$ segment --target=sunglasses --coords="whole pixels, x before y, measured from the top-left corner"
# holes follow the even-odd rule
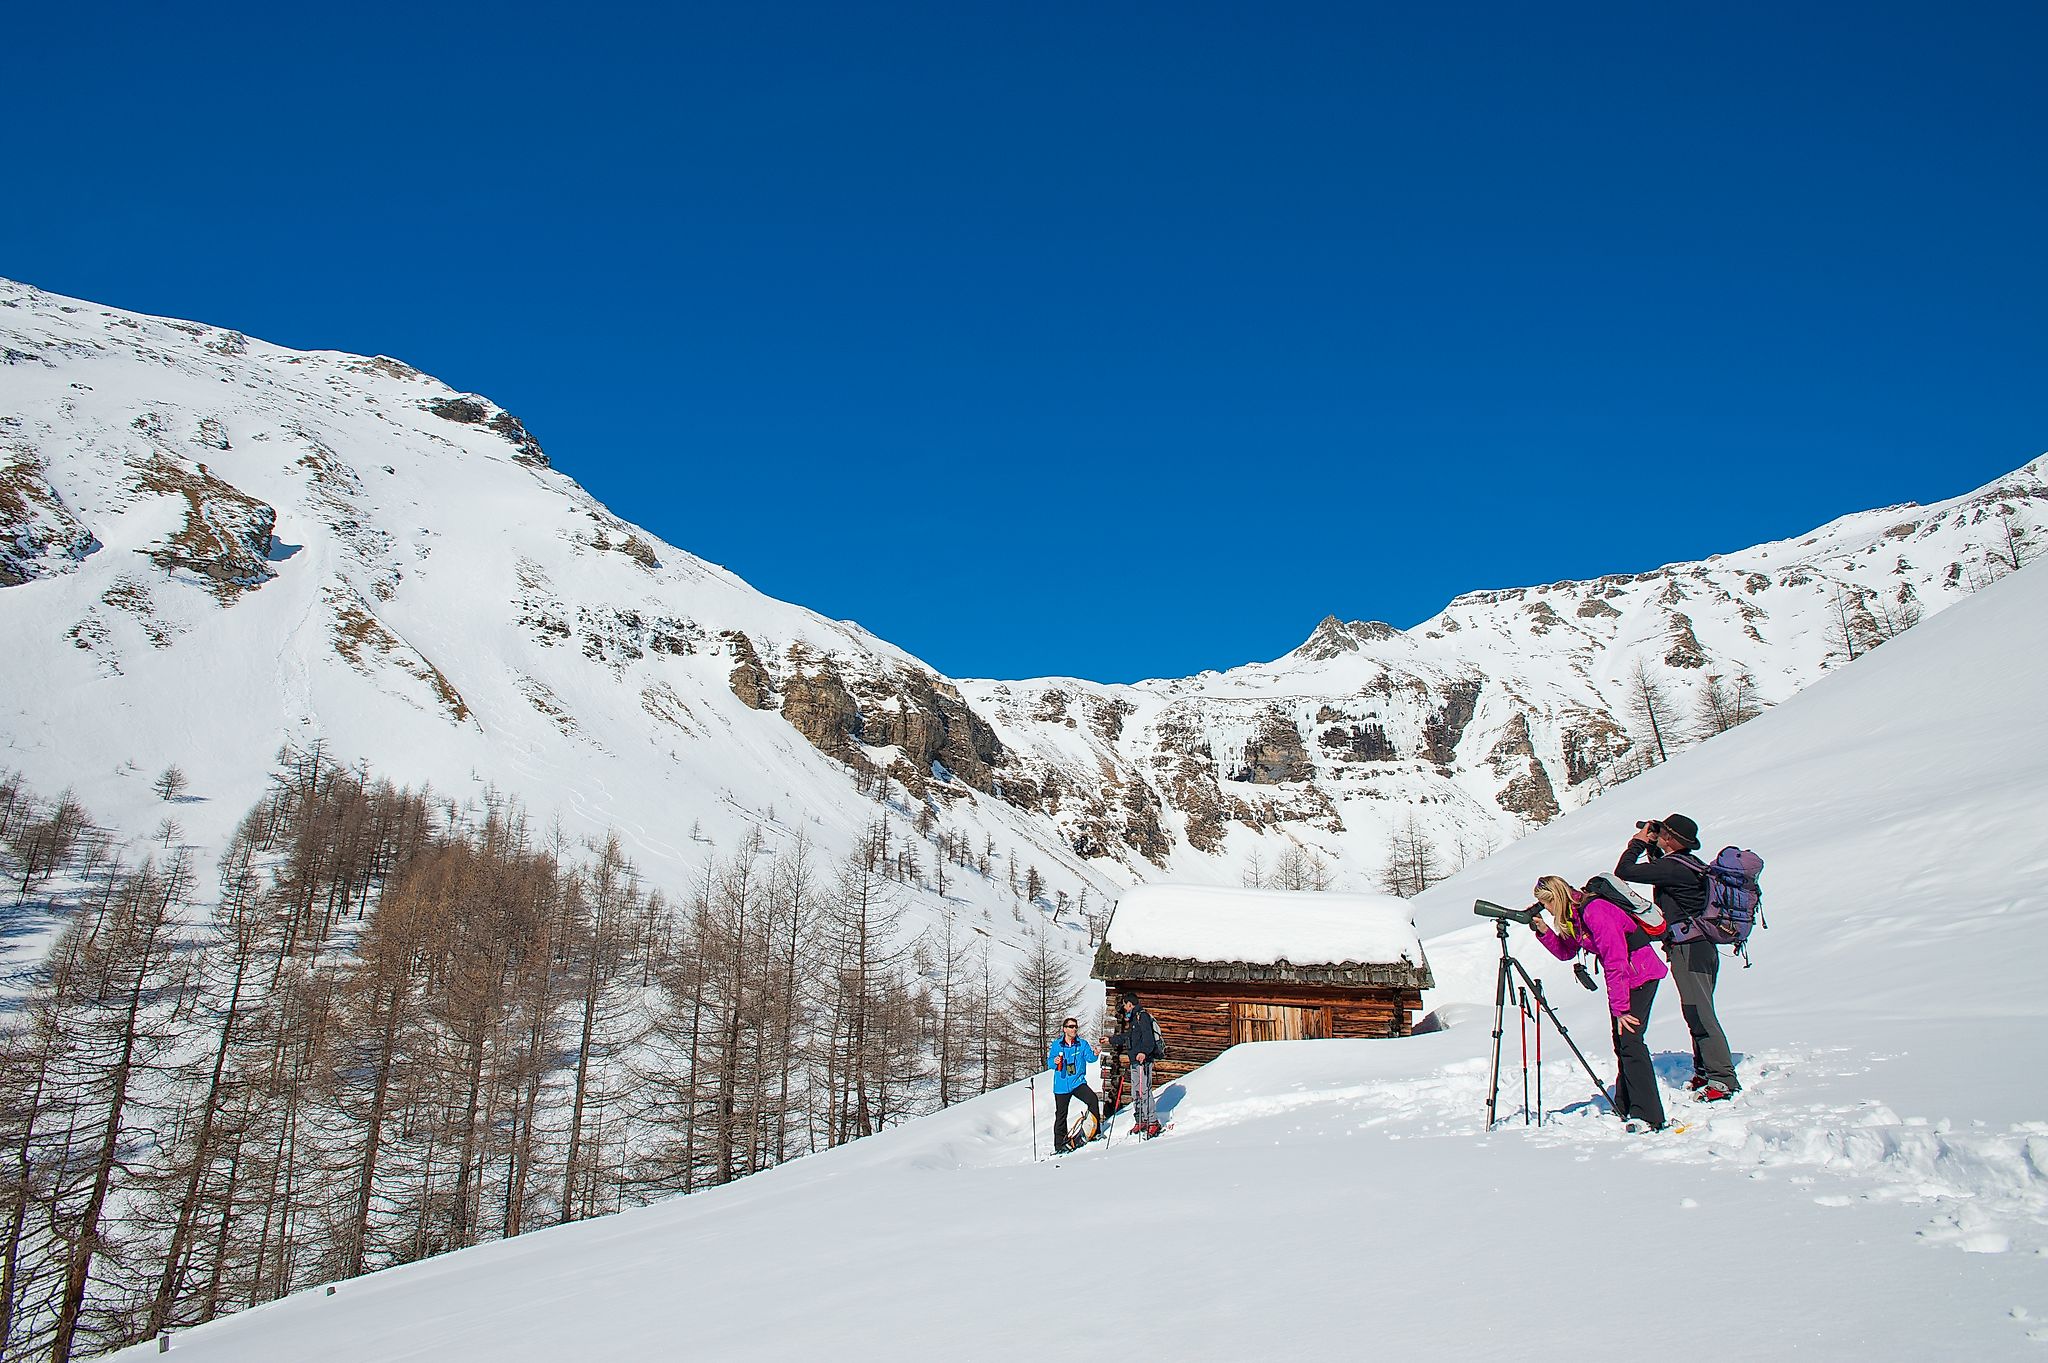
[[[1078,1023],[1063,1023],[1063,1030],[1078,1030]]]

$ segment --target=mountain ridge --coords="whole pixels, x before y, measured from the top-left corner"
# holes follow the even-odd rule
[[[1758,706],[1782,699],[1883,634],[1892,615],[1939,609],[1990,575],[1998,523],[2037,537],[2048,514],[2048,460],[2036,460],[1959,499],[1848,514],[1807,535],[1633,574],[1461,593],[1413,629],[1327,618],[1280,659],[1138,683],[950,678],[862,628],[759,593],[738,577],[618,517],[557,468],[516,416],[389,357],[293,351],[215,327],[124,312],[0,283],[0,341],[10,382],[0,416],[0,615],[26,644],[2,660],[4,761],[51,789],[73,784],[120,829],[139,835],[164,813],[145,785],[161,764],[179,762],[214,801],[185,815],[197,841],[225,840],[210,811],[247,804],[279,743],[321,744],[345,760],[459,795],[514,790],[589,836],[617,823],[658,879],[681,881],[698,855],[687,825],[716,843],[801,820],[830,847],[875,817],[935,825],[975,873],[919,878],[927,914],[959,900],[1013,940],[1028,926],[1007,879],[1041,872],[1041,915],[1153,878],[1229,884],[1273,874],[1334,888],[1371,889],[1403,828],[1418,828],[1448,871],[1541,824],[1640,763],[1649,739],[1624,713],[1628,666],[1640,657],[1687,719],[1713,685],[1746,685]],[[1841,607],[1843,647],[1822,640],[1831,601]]]

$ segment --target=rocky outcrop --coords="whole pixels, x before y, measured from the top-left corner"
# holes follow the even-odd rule
[[[902,750],[914,773],[906,783],[919,790],[924,779],[943,772],[982,792],[992,792],[994,771],[1006,754],[992,727],[973,711],[952,687],[922,674],[898,673],[861,684],[855,732],[862,742],[874,747],[896,746]]]
[[[1462,680],[1447,686],[1443,706],[1431,715],[1424,725],[1424,757],[1440,766],[1450,766],[1455,760],[1457,748],[1475,713],[1482,685],[1479,681]]]
[[[827,755],[846,762],[858,755],[853,745],[860,737],[860,711],[836,669],[827,659],[789,677],[782,685],[782,716],[811,744]]]
[[[1624,729],[1607,714],[1575,707],[1566,714],[1562,730],[1562,750],[1567,785],[1576,786],[1596,777],[1629,749],[1630,741]]]
[[[1261,785],[1270,785],[1307,780],[1314,775],[1314,768],[1299,730],[1289,718],[1277,712],[1267,714],[1257,733],[1246,745],[1242,764],[1233,779]]]
[[[735,661],[729,680],[731,688],[738,699],[750,709],[766,710],[774,707],[776,697],[770,679],[752,642],[745,633],[737,630],[726,630],[722,634]]]
[[[1365,645],[1396,637],[1399,632],[1390,625],[1379,621],[1341,621],[1334,614],[1324,617],[1307,641],[1294,650],[1291,656],[1310,661],[1325,661],[1360,650]]]
[[[515,461],[535,467],[546,468],[551,463],[539,444],[518,419],[475,394],[421,402],[422,409],[433,415],[456,424],[480,426],[491,431],[513,445]]]
[[[131,463],[138,489],[181,498],[186,505],[180,527],[141,551],[163,571],[187,571],[203,579],[215,598],[229,606],[245,591],[262,585],[276,575],[269,565],[276,510],[210,474],[203,463],[192,467],[161,452]],[[137,419],[138,429],[146,429],[146,417]]]
[[[1318,744],[1329,758],[1356,763],[1396,761],[1399,755],[1387,736],[1384,726],[1375,722],[1331,726],[1318,734]]]
[[[576,614],[584,655],[617,671],[651,652],[676,656],[693,654],[705,632],[690,620],[669,616],[651,616],[635,609],[582,607]],[[551,623],[544,617],[531,627],[539,631]]]
[[[1708,658],[1695,633],[1691,618],[1682,612],[1670,612],[1668,623],[1668,648],[1662,659],[1666,664],[1676,668],[1694,669],[1706,666]]]
[[[1135,707],[1119,697],[1085,697],[1085,707],[1092,730],[1106,743],[1114,744],[1121,740],[1125,720],[1135,711]]]
[[[787,674],[778,681],[748,638],[736,630],[723,634],[735,663],[728,681],[739,700],[758,711],[780,707],[784,719],[821,752],[862,772],[876,769],[868,750],[895,748],[900,754],[887,773],[917,795],[938,784],[956,780],[973,789],[1017,802],[1040,799],[1041,791],[1025,780],[998,790],[997,772],[1009,758],[994,729],[946,682],[930,674],[901,668],[869,673],[855,671],[802,645],[792,645],[785,655]],[[696,634],[689,622],[659,621],[667,629],[647,629],[647,644],[667,651],[692,652]]]
[[[1531,617],[1530,627],[1531,633],[1540,636],[1547,634],[1554,629],[1564,626],[1565,622],[1547,601],[1536,601],[1523,606],[1523,611]]]
[[[71,571],[100,545],[93,533],[74,515],[47,481],[42,463],[33,450],[23,446],[0,446],[0,587],[14,586],[35,578]]]
[[[1487,760],[1495,774],[1510,778],[1496,795],[1496,801],[1502,808],[1538,824],[1547,823],[1558,815],[1560,808],[1555,791],[1535,749],[1526,715],[1518,711],[1513,716],[1489,752]]]
[[[1199,715],[1190,708],[1170,708],[1153,728],[1161,748],[1154,762],[1170,806],[1182,815],[1188,844],[1201,851],[1213,853],[1222,849],[1227,819],[1238,802],[1226,800],[1220,786],[1213,747],[1199,721]]]

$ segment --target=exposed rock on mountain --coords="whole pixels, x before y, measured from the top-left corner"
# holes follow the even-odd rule
[[[1290,849],[1324,859],[1340,888],[1371,888],[1394,833],[1410,820],[1451,859],[1519,835],[1652,759],[1630,715],[1629,676],[1641,662],[1683,729],[1720,686],[1738,688],[1748,709],[1775,702],[2032,554],[2048,517],[2048,461],[2039,460],[1951,502],[1852,514],[1801,538],[1645,572],[1467,593],[1412,629],[1328,617],[1283,658],[1189,678],[1107,686],[1078,680],[954,681],[857,628],[775,600],[612,514],[552,467],[531,432],[488,399],[451,390],[396,359],[292,352],[213,327],[135,316],[0,281],[0,619],[13,646],[0,659],[0,729],[31,780],[146,828],[162,817],[135,774],[178,762],[213,799],[188,816],[251,804],[281,741],[305,744],[450,795],[508,791],[586,831],[621,826],[651,875],[682,885],[701,869],[687,827],[726,841],[797,819],[828,846],[851,846],[863,823],[893,817],[977,850],[975,881],[932,891],[921,913],[1010,903],[990,885],[1034,867],[1053,890],[1101,897],[1136,878],[1234,882]]]
[[[15,586],[39,576],[71,571],[100,545],[91,532],[76,518],[47,480],[45,467],[34,451],[24,446],[0,444],[0,587]]]

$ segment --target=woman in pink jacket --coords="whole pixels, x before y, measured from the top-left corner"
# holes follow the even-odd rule
[[[1559,960],[1571,960],[1583,951],[1597,957],[1605,980],[1618,1073],[1612,1101],[1631,1130],[1660,1130],[1666,1123],[1652,1059],[1644,1034],[1658,984],[1669,972],[1646,933],[1627,910],[1607,900],[1586,895],[1558,876],[1544,876],[1535,884],[1535,897],[1549,918],[1540,915],[1530,924],[1545,947]]]

